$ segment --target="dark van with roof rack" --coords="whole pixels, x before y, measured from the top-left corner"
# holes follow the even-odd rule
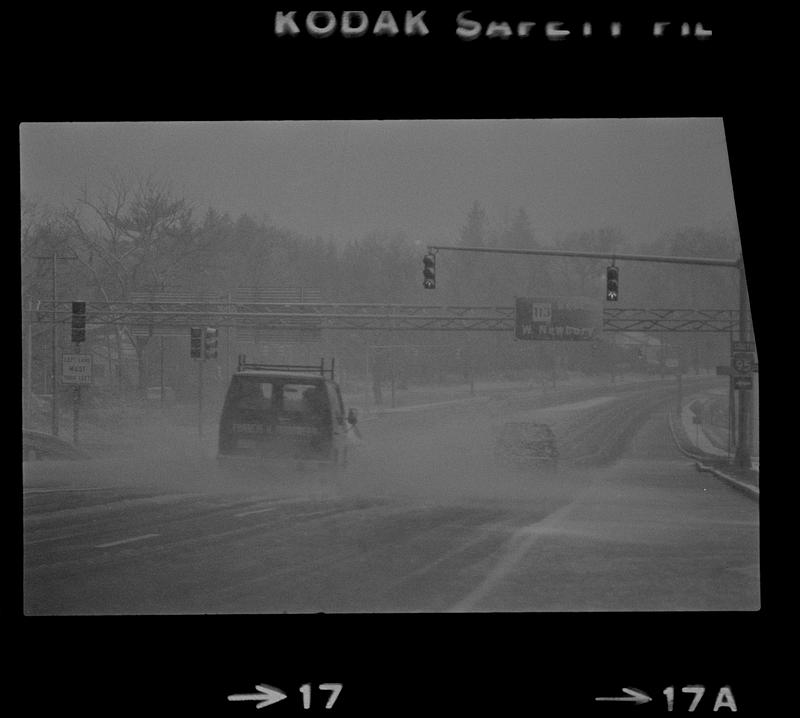
[[[219,428],[218,454],[220,458],[242,456],[289,460],[296,462],[318,462],[344,467],[347,460],[347,436],[357,422],[356,412],[352,409],[345,415],[340,389],[334,378],[334,360],[327,369],[323,358],[318,366],[304,365],[247,363],[244,356],[240,355],[237,371],[232,376],[223,407]]]

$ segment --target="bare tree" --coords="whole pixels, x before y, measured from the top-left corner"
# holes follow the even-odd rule
[[[62,217],[67,228],[70,244],[79,262],[87,272],[98,294],[106,301],[129,298],[133,291],[149,288],[165,289],[185,270],[195,254],[205,249],[204,237],[193,217],[194,208],[183,199],[175,198],[169,185],[150,176],[132,179],[114,172],[105,187],[99,193],[91,194],[86,186],[74,207],[64,209]],[[115,327],[118,357],[122,357],[121,332],[126,333],[135,349],[139,366],[139,390],[146,389],[146,371],[144,354],[149,338],[141,342],[135,341],[129,329]]]

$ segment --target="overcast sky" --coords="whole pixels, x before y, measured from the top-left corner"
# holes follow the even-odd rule
[[[521,207],[526,209],[538,238],[547,244],[560,233],[615,226],[634,241],[651,242],[663,233],[690,227],[735,231],[736,219],[722,119],[623,119],[619,120],[492,120],[253,122],[64,123],[32,123],[20,127],[21,190],[26,197],[51,204],[72,203],[83,183],[98,189],[109,171],[150,173],[171,183],[174,194],[194,202],[202,213],[208,205],[235,218],[243,212],[309,236],[346,240],[373,231],[401,231],[417,241],[455,242],[474,199],[487,210],[490,227],[501,227]]]

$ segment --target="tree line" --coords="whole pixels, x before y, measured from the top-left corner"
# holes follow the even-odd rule
[[[50,298],[51,266],[40,258],[54,254],[73,258],[59,264],[59,297],[100,301],[128,300],[134,292],[187,289],[200,293],[226,293],[241,287],[314,287],[325,302],[510,306],[516,296],[588,296],[603,300],[606,260],[458,253],[440,253],[437,260],[437,290],[422,289],[422,259],[427,244],[402,231],[376,231],[363,236],[342,239],[309,237],[246,214],[235,217],[214,207],[202,211],[175,193],[168,181],[117,174],[99,191],[84,189],[75,203],[57,208],[35,204],[22,197],[22,300]],[[732,233],[691,228],[661,235],[657,241],[646,247],[611,226],[563,234],[544,244],[536,233],[534,221],[522,207],[506,223],[493,222],[477,199],[466,210],[462,226],[454,229],[455,242],[463,246],[521,248],[554,248],[692,256],[736,257],[739,239]],[[619,306],[693,308],[736,308],[736,273],[724,269],[631,264],[621,266]],[[588,348],[521,347],[512,337],[494,335],[470,338],[473,357],[485,357],[484,368],[531,363],[538,368],[551,368],[560,355],[573,364],[576,356],[592,357]],[[671,335],[670,341],[696,352],[705,345],[707,353],[718,355],[724,339],[719,336]],[[128,329],[117,325],[114,340],[119,345]],[[143,359],[146,347],[135,344]],[[451,244],[445,237],[432,244]]]

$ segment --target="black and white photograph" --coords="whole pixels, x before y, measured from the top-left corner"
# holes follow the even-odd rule
[[[418,10],[270,11],[264,29],[272,59],[313,52],[315,66],[301,105],[279,106],[285,75],[265,83],[269,110],[155,111],[23,112],[16,126],[19,151],[21,350],[21,615],[41,643],[49,625],[74,646],[85,629],[98,644],[86,666],[102,665],[104,710],[114,705],[114,678],[166,689],[172,650],[202,684],[182,687],[217,714],[361,714],[375,685],[357,691],[352,678],[383,671],[400,705],[425,711],[413,696],[436,692],[438,712],[471,704],[462,696],[447,704],[433,672],[467,664],[476,707],[536,705],[534,685],[500,689],[528,674],[521,662],[544,661],[538,679],[562,687],[590,675],[570,705],[584,714],[690,711],[729,713],[754,710],[753,688],[712,660],[704,676],[678,665],[653,677],[636,656],[664,655],[646,639],[650,618],[665,622],[656,636],[708,648],[721,651],[765,613],[760,498],[759,298],[742,186],[741,118],[715,93],[670,101],[649,90],[641,109],[617,86],[621,110],[559,95],[551,102],[497,95],[475,75],[470,102],[460,92],[451,109],[394,99],[370,109],[368,84],[346,74],[326,84],[322,67],[337,52],[369,62],[387,46],[394,60],[436,41],[452,65],[505,67],[531,45],[537,59],[618,55],[628,32],[635,47],[661,42],[713,66],[714,18],[659,15],[631,26],[607,17],[493,11],[429,12]],[[605,682],[600,635],[628,671]],[[402,642],[429,675],[416,690],[398,648]],[[319,662],[344,642],[360,656],[356,663]],[[156,655],[157,676],[132,645]],[[576,661],[568,672],[543,658]],[[56,639],[62,662],[71,652]],[[339,96],[334,108],[315,101]]]
[[[21,127],[23,214],[23,297],[26,322],[24,472],[26,610],[32,614],[534,611],[758,610],[758,367],[721,119],[659,119],[100,123],[26,124]]]

